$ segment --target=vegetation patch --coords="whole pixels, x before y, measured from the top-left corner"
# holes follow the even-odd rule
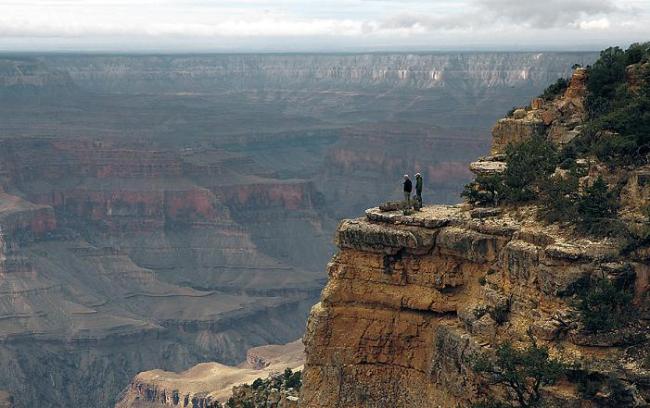
[[[539,97],[545,100],[549,101],[563,94],[569,85],[569,80],[565,78],[559,78],[556,82],[548,86]]]
[[[524,349],[515,348],[511,342],[504,342],[498,346],[495,357],[491,358],[483,356],[473,361],[473,369],[478,373],[485,374],[491,385],[503,385],[509,398],[505,401],[485,400],[472,406],[485,408],[510,407],[519,407],[523,408],[538,407],[542,402],[541,390],[545,386],[554,384],[567,372],[564,363],[550,357],[548,348],[538,345],[534,337],[530,335],[530,344]]]
[[[586,105],[590,119],[585,127],[584,135],[575,142],[582,152],[594,154],[600,159],[613,165],[623,165],[645,161],[650,150],[650,68],[646,64],[650,59],[650,43],[632,44],[625,52],[620,47],[611,47],[601,52],[599,60],[587,69],[588,76]],[[626,81],[626,68],[633,64],[639,64],[638,89],[631,89]]]
[[[595,278],[586,278],[577,286],[577,302],[576,306],[586,330],[592,332],[605,332],[621,328],[628,324],[634,316],[634,308],[632,304],[634,289],[634,276],[630,275],[613,281],[603,276]]]
[[[251,385],[244,385],[233,388],[233,395],[223,406],[227,408],[250,408],[278,406],[281,396],[297,397],[302,385],[302,378],[301,371],[293,371],[288,368],[281,374],[272,376],[265,379],[259,378],[254,381]],[[214,405],[215,408],[221,407],[221,405]]]
[[[502,203],[523,203],[538,199],[539,186],[540,182],[546,179],[554,170],[557,164],[557,155],[553,146],[542,137],[535,137],[522,143],[509,145],[506,150],[506,169],[503,174],[487,175],[478,176],[475,181],[465,186],[462,196],[475,203],[486,205],[498,205]]]

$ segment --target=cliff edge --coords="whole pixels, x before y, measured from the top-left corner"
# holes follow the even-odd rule
[[[548,176],[516,187],[505,172],[523,153],[512,146],[548,142],[550,151],[566,152],[566,147],[585,137],[589,115],[587,69],[580,68],[552,95],[535,99],[530,106],[512,112],[494,126],[492,153],[471,165],[480,185],[469,185],[469,203],[452,206],[429,206],[420,212],[367,210],[364,217],[340,222],[335,240],[339,250],[328,265],[329,280],[318,303],[312,309],[304,341],[307,350],[300,407],[479,407],[560,406],[566,407],[647,406],[650,401],[649,295],[650,257],[647,235],[630,244],[629,235],[650,223],[642,215],[650,202],[650,166],[642,160],[642,148],[633,153],[638,160],[619,167],[587,153],[574,155],[568,164],[539,170]],[[611,218],[586,218],[595,212],[588,204],[597,189],[610,198],[607,186],[617,186],[616,225],[625,226],[626,235],[594,228],[587,220],[604,225]],[[575,205],[576,219],[552,219],[546,211],[551,198],[566,200],[566,212]],[[551,196],[545,182],[564,180],[575,180],[575,190]],[[490,189],[485,179],[499,185]],[[554,372],[540,372],[550,366]],[[612,135],[601,131],[597,137]],[[594,327],[596,318],[603,325]]]

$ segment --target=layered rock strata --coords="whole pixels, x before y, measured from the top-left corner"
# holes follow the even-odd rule
[[[633,390],[638,401],[650,401],[650,372],[642,357],[632,355],[640,350],[647,355],[647,331],[629,343],[619,335],[606,338],[586,334],[580,330],[571,311],[571,300],[563,296],[580,279],[594,273],[617,274],[624,270],[634,274],[636,281],[636,304],[648,310],[648,254],[640,253],[621,260],[615,243],[604,241],[596,242],[539,224],[529,215],[534,209],[520,209],[518,213],[478,212],[462,206],[427,207],[410,217],[397,212],[382,212],[377,208],[368,210],[364,218],[342,221],[335,237],[339,250],[328,266],[329,281],[318,304],[313,307],[304,340],[307,356],[301,407],[447,407],[466,406],[484,396],[486,391],[480,378],[472,372],[470,357],[487,353],[503,340],[525,341],[529,330],[574,363],[579,362],[591,372],[613,374]],[[580,399],[573,385],[560,384],[547,392],[563,404],[579,404]],[[487,314],[480,315],[477,310],[507,304],[510,311],[509,321],[501,326]]]

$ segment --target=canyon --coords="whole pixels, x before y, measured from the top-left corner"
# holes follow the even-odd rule
[[[245,360],[247,349],[268,344],[283,344],[302,336],[308,314],[327,278],[322,272],[334,250],[331,241],[339,219],[356,214],[374,203],[399,197],[402,173],[420,171],[425,177],[425,202],[456,203],[461,188],[471,177],[466,165],[489,148],[489,126],[512,106],[522,104],[556,78],[569,75],[571,64],[593,62],[595,53],[450,53],[446,54],[146,55],[3,55],[0,59],[0,316],[0,388],[9,393],[15,406],[112,406],[133,375],[148,370],[184,371],[201,362],[235,365]]]

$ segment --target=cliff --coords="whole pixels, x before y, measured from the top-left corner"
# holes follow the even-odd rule
[[[581,407],[612,406],[646,406],[650,400],[650,361],[648,340],[650,253],[646,242],[622,252],[622,240],[612,236],[597,237],[567,223],[547,222],[538,215],[543,203],[533,202],[495,206],[470,203],[451,206],[429,206],[414,214],[370,208],[362,218],[341,221],[335,239],[338,251],[327,266],[329,279],[319,302],[312,308],[304,340],[307,355],[300,407],[419,407],[526,406],[509,394],[514,384],[526,386],[524,370],[503,382],[496,367],[480,370],[475,362],[514,356],[502,353],[504,343],[524,351],[532,342],[566,369],[565,375],[542,386],[540,393],[545,406]],[[585,70],[578,68],[566,90],[550,100],[535,99],[529,108],[515,110],[494,127],[491,154],[470,166],[480,177],[503,174],[512,155],[511,147],[533,139],[545,141],[560,149],[582,134],[584,120]],[[611,330],[587,330],[580,309],[580,286],[597,277],[610,286],[623,281],[633,288],[627,310],[603,311],[611,319],[616,312],[635,315],[633,321]],[[635,164],[612,169],[590,156],[580,182],[589,185],[600,175],[622,187],[620,215],[634,228],[650,198],[646,177],[650,168],[647,164]],[[508,360],[519,371],[526,361]]]

